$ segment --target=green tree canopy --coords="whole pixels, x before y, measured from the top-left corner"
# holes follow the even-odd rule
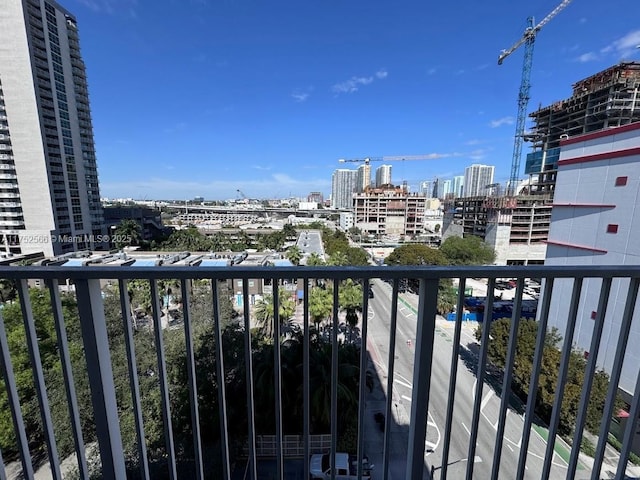
[[[256,302],[254,313],[261,330],[266,337],[271,337],[273,334],[274,306],[273,295],[265,295],[264,297]],[[280,325],[287,323],[291,318],[295,311],[295,305],[291,297],[282,294],[279,298],[279,306],[278,310],[279,316]]]
[[[495,261],[495,251],[479,237],[475,236],[460,237],[452,236],[446,239],[441,245],[440,250],[446,257],[450,265],[479,265],[490,264]]]
[[[389,265],[403,265],[407,266],[414,265],[446,265],[447,259],[441,251],[432,248],[423,244],[411,243],[405,244],[397,248],[385,259],[385,263]]]
[[[300,249],[296,246],[293,246],[288,249],[286,253],[287,257],[291,262],[294,265],[299,265],[300,261],[302,257],[302,253]]]
[[[314,287],[310,290],[309,297],[309,313],[313,323],[317,326],[325,320],[329,318],[331,315],[333,307],[333,298],[331,292],[324,288]]]
[[[143,239],[142,236],[141,229],[138,223],[132,219],[123,219],[114,231],[114,243],[117,248],[122,248],[126,246],[137,246],[141,244]]]
[[[321,256],[315,252],[312,252],[307,258],[307,262],[306,262],[308,266],[320,266],[325,265],[325,263]]]
[[[556,328],[544,332],[544,350],[539,378],[539,383],[536,404],[536,413],[547,423],[550,419],[555,398],[561,353],[560,346],[562,338]],[[538,322],[522,318],[520,322],[517,334],[516,356],[512,375],[513,381],[513,389],[524,403],[527,399],[537,336],[539,328]],[[583,351],[573,350],[570,355],[569,366],[561,410],[559,428],[562,434],[570,434],[574,429],[586,367],[586,361]],[[586,425],[587,429],[594,433],[598,431],[602,417],[609,379],[607,373],[601,370],[596,372],[589,398]],[[489,361],[498,367],[504,369],[511,326],[511,318],[503,318],[491,322],[490,340],[487,349]],[[482,333],[482,324],[476,331],[476,338],[480,340]],[[621,406],[621,399],[617,402]]]

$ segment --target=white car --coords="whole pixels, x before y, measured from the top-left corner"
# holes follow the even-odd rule
[[[336,479],[343,480],[357,479],[357,458],[346,453],[335,453]],[[313,480],[327,480],[331,478],[330,455],[328,454],[315,454],[311,456],[310,463],[310,475]],[[374,465],[369,464],[367,457],[363,457],[363,478],[369,478]]]

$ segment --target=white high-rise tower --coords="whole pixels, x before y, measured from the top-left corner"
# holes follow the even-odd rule
[[[481,164],[474,164],[465,169],[464,182],[464,197],[482,196],[487,194],[487,186],[494,183],[493,180],[495,167]]]
[[[81,57],[76,18],[53,0],[2,0],[0,13],[0,249],[16,253],[43,252],[48,256],[84,249],[102,247],[103,221],[85,68]]]

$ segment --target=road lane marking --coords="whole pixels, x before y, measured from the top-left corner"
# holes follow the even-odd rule
[[[462,422],[461,423],[462,426],[468,434],[470,437],[471,435],[471,433],[467,426]]]
[[[403,395],[400,397],[406,401],[411,402],[412,400],[413,399],[405,395]]]
[[[410,389],[412,389],[412,385],[409,384],[395,378],[394,379],[394,383],[397,383],[401,385]]]
[[[489,391],[485,396],[482,401],[481,404],[480,409],[481,413],[485,407],[490,400],[493,395],[493,392]]]
[[[395,375],[396,377],[401,379],[406,382],[406,383],[411,384],[411,380],[405,377],[399,373],[396,372]],[[409,387],[412,388],[412,386]]]

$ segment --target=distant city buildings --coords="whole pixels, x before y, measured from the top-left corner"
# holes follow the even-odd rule
[[[455,176],[453,179],[453,191],[454,197],[462,197],[463,195],[464,180],[464,176]]]
[[[375,179],[375,187],[379,187],[392,184],[392,165],[382,165],[376,169]]]
[[[449,196],[453,196],[454,191],[453,193],[452,186],[453,188],[452,181],[450,180],[446,180],[442,181],[441,194],[437,197],[443,199],[448,197]]]
[[[368,162],[367,164],[360,165],[357,170],[356,183],[356,192],[362,192],[366,190],[371,184],[371,166]]]
[[[75,16],[53,1],[33,0],[10,0],[2,5],[2,27],[0,33],[0,156],[0,249],[13,253],[43,252],[47,257],[79,250],[106,247],[103,212],[100,199],[94,142],[85,68],[80,52],[78,29]]]
[[[324,202],[324,198],[322,193],[320,192],[311,192],[307,197],[307,201],[310,202],[315,202],[319,204],[323,204]]]
[[[332,193],[331,197],[332,203],[332,208],[337,209],[353,209],[353,195],[356,191],[357,178],[358,172],[354,170],[346,169],[338,169],[334,171],[332,178]]]
[[[481,164],[474,164],[466,168],[463,181],[465,197],[473,197],[487,194],[487,186],[494,183],[494,173],[495,167]]]
[[[432,186],[431,181],[424,181],[420,182],[418,190],[420,194],[426,195],[427,197],[431,197],[432,195]]]
[[[118,205],[114,206],[104,207],[104,212],[105,224],[110,235],[114,234],[117,227],[125,220],[133,220],[139,227],[142,240],[146,241],[150,241],[168,232],[167,228],[165,228],[162,222],[160,209],[137,205]]]

